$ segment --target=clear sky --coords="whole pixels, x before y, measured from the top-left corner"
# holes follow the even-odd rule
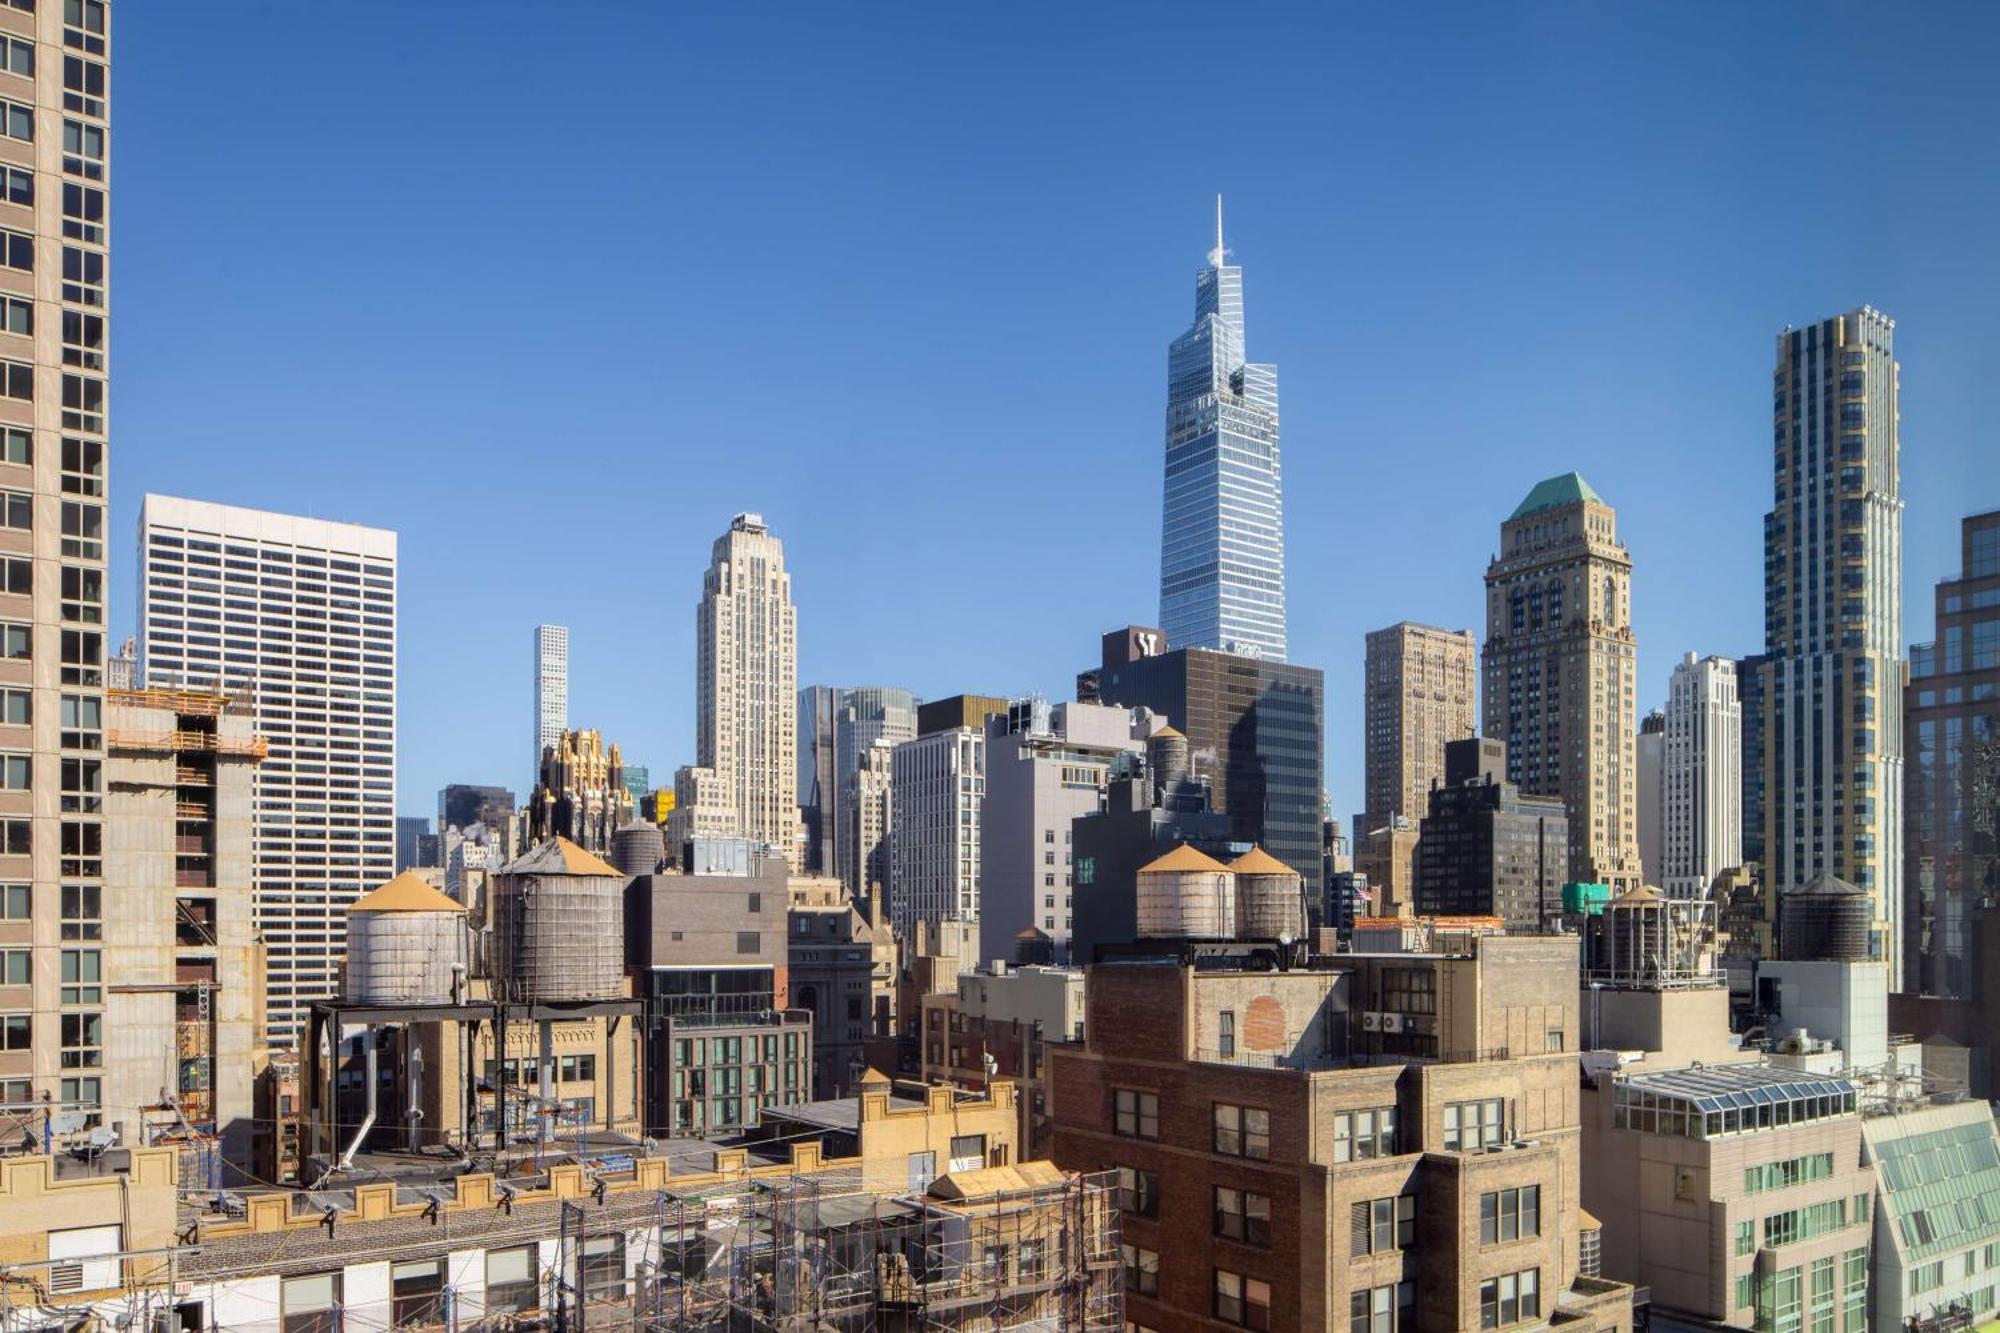
[[[1769,377],[1777,331],[1868,302],[1896,318],[1903,393],[1907,639],[1930,637],[1930,584],[1956,567],[1958,518],[2000,504],[2000,79],[2000,7],[1975,5],[883,6],[123,0],[115,28],[114,495],[126,534],[148,489],[387,526],[401,532],[400,810],[427,814],[445,781],[528,783],[532,625],[571,626],[572,724],[602,727],[661,780],[692,757],[693,612],[710,544],[736,510],[760,510],[787,544],[807,682],[1066,696],[1108,627],[1155,621],[1166,343],[1187,325],[1219,190],[1245,280],[1249,355],[1280,368],[1293,659],[1327,670],[1328,782],[1342,817],[1359,807],[1362,635],[1403,617],[1481,630],[1484,572],[1501,520],[1538,478],[1576,468],[1615,506],[1631,553],[1644,711],[1682,650],[1743,655],[1761,647],[1761,517],[1769,502]],[[114,570],[121,633],[132,621],[131,564]]]

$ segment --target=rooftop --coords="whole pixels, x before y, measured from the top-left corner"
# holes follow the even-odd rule
[[[1231,868],[1184,842],[1172,851],[1139,868],[1139,873],[1200,871],[1205,872],[1227,872]]]
[[[1538,483],[1510,516],[1510,520],[1518,519],[1533,513],[1585,502],[1603,504],[1603,500],[1577,472],[1569,472]]]
[[[537,846],[501,869],[499,873],[510,875],[535,874],[557,874],[627,878],[622,873],[598,857],[566,838],[558,836]]]
[[[1856,1086],[1843,1077],[1811,1074],[1757,1063],[1706,1066],[1696,1065],[1689,1068],[1632,1075],[1622,1081],[1634,1089],[1686,1099],[1702,1112],[1792,1101],[1808,1097],[1832,1096],[1853,1097]]]

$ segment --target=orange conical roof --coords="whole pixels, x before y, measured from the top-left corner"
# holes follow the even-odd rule
[[[413,871],[407,870],[350,905],[348,911],[352,913],[420,912],[464,912],[464,906],[438,890]]]
[[[1200,871],[1229,872],[1229,867],[1187,844],[1183,844],[1141,868],[1138,873]]]
[[[1237,873],[1258,874],[1298,874],[1293,868],[1272,856],[1260,847],[1254,846],[1250,850],[1229,863],[1229,868]]]

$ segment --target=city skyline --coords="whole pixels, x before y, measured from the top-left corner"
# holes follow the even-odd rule
[[[698,347],[649,310],[614,325],[643,359],[587,370],[558,345],[598,307],[564,303],[531,346],[565,388],[561,424],[530,385],[505,392],[460,349],[425,356],[422,390],[396,362],[420,363],[399,332],[377,349],[326,340],[354,299],[307,273],[325,223],[297,216],[342,138],[312,122],[332,97],[388,87],[389,74],[272,67],[290,91],[238,152],[218,153],[238,100],[221,92],[257,51],[322,46],[315,15],[269,14],[252,33],[223,6],[178,25],[133,6],[124,30],[156,56],[119,74],[133,152],[120,177],[121,289],[141,294],[119,327],[121,411],[147,446],[124,453],[110,528],[124,533],[147,488],[386,527],[404,534],[403,814],[449,781],[517,782],[518,749],[468,719],[518,713],[522,676],[489,670],[471,638],[432,632],[470,590],[520,618],[572,625],[572,721],[610,729],[658,774],[693,758],[691,628],[672,615],[635,625],[621,589],[518,561],[512,543],[555,503],[591,513],[607,560],[680,587],[729,513],[758,508],[785,534],[798,585],[805,680],[893,680],[928,698],[979,687],[1065,698],[1072,665],[1107,628],[1152,619],[1157,593],[1159,345],[1186,317],[1186,274],[1220,189],[1230,197],[1229,242],[1254,266],[1258,354],[1285,366],[1291,659],[1327,670],[1328,774],[1336,811],[1361,808],[1361,635],[1398,619],[1476,625],[1491,512],[1538,478],[1575,467],[1620,503],[1621,531],[1647,558],[1635,593],[1641,713],[1660,704],[1680,653],[1748,655],[1761,644],[1760,521],[1768,502],[1768,340],[1782,326],[1867,301],[1896,317],[1905,382],[1906,607],[1957,568],[1957,520],[2000,501],[1987,457],[1992,337],[1972,315],[1991,263],[1972,239],[1995,199],[1990,176],[1963,170],[1970,126],[1991,122],[1993,99],[1962,58],[1976,43],[1909,26],[1879,34],[1870,77],[1923,95],[1890,99],[1882,143],[1921,145],[1909,162],[1868,146],[1845,169],[1874,171],[1904,202],[1906,245],[1859,252],[1834,235],[1765,236],[1755,217],[1835,199],[1828,146],[1776,164],[1745,160],[1749,129],[1806,88],[1837,86],[1864,58],[1835,35],[1788,35],[1796,66],[1761,80],[1729,79],[1768,25],[1739,15],[1707,50],[1663,21],[1639,20],[1660,68],[1610,91],[1601,126],[1571,124],[1600,91],[1560,71],[1591,48],[1630,74],[1626,42],[1587,18],[1564,28],[1473,15],[1436,58],[1451,70],[1482,42],[1552,79],[1551,107],[1524,109],[1538,156],[1495,158],[1480,218],[1455,221],[1413,174],[1447,173],[1486,146],[1467,101],[1521,96],[1482,81],[1444,98],[1429,74],[1399,94],[1357,57],[1352,91],[1308,89],[1304,60],[1266,46],[1254,144],[1140,84],[1149,52],[1186,36],[1166,20],[1104,72],[1116,97],[1139,96],[1151,119],[1092,122],[1071,154],[987,183],[881,160],[883,142],[925,161],[932,135],[885,125],[837,88],[827,112],[881,168],[885,197],[864,201],[847,185],[816,223],[745,224],[743,209],[783,201],[706,156],[775,143],[796,110],[767,108],[681,169],[725,172],[701,210],[657,208],[668,249],[704,255],[682,295],[716,314]],[[388,284],[409,260],[383,243],[447,208],[468,233],[466,259],[407,289],[478,315],[499,288],[476,260],[498,241],[464,220],[486,197],[407,187],[402,222],[361,239]],[[1648,98],[1690,78],[1726,85],[1711,113],[1616,163]],[[1044,119],[1009,129],[992,106],[997,70],[967,69],[977,163],[1015,166]],[[635,483],[605,488],[601,469],[534,470],[545,441],[579,425],[620,442],[607,459]],[[1004,448],[1036,476],[1063,477],[1063,504],[1022,507],[970,483]],[[1034,636],[983,616],[929,617],[943,596],[991,601],[1027,581],[1041,589]],[[689,390],[688,411],[588,396],[606,374],[659,374]],[[293,410],[365,384],[391,408],[368,433]],[[302,311],[232,368],[201,352],[249,315]],[[1390,119],[1342,140],[1337,172],[1296,175],[1325,130],[1373,100]],[[915,281],[859,284],[838,260],[872,232]],[[890,346],[909,361],[894,422],[853,353]],[[210,191],[241,175],[231,218],[193,221],[184,175]],[[400,62],[448,49],[444,22],[418,17],[399,40]],[[436,97],[483,119],[490,94],[448,66]],[[1046,230],[1051,198],[1065,198],[1060,244],[1029,246],[1044,281],[1028,283],[1020,239]],[[257,383],[248,411],[215,421],[224,375]],[[1614,351],[1640,309],[1660,346],[1645,358]],[[133,627],[131,579],[113,574],[112,641]],[[1519,340],[1496,348],[1473,309],[1507,310]],[[191,156],[147,143],[165,122],[192,128]],[[745,357],[746,321],[769,324],[800,326]],[[667,108],[620,88],[616,108],[648,124]],[[659,522],[653,493],[716,497]],[[1581,205],[1569,183],[1580,155],[1603,189]],[[1393,49],[1397,23],[1370,22],[1357,49]],[[1092,18],[1076,41],[1101,57],[1111,20]],[[500,154],[501,138],[466,123],[468,152]],[[320,451],[347,463],[304,477],[295,460]],[[1071,92],[1038,118],[1099,111]],[[196,328],[168,333],[167,310],[194,305]],[[1247,81],[1247,55],[1226,51],[1222,75]],[[920,77],[869,64],[893,93]],[[871,484],[841,487],[857,456]],[[1176,141],[1171,171],[1150,140]],[[849,326],[829,355],[827,319]],[[1053,427],[1022,430],[1023,406]],[[685,94],[718,95],[706,73]]]

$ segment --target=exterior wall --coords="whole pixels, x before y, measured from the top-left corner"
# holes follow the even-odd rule
[[[397,537],[386,530],[148,494],[141,511],[139,567],[142,672],[150,685],[252,691],[254,729],[271,747],[255,781],[254,878],[258,930],[267,941],[269,1035],[274,1044],[289,1044],[300,1034],[307,1006],[337,993],[344,964],[345,907],[394,875]],[[224,618],[218,604],[226,597],[255,605],[254,616]]]
[[[880,739],[860,752],[854,771],[847,780],[847,794],[842,803],[842,816],[850,825],[845,839],[838,845],[843,854],[838,872],[848,896],[873,902],[887,910],[892,870],[891,832],[894,824],[893,789],[893,744]]]
[[[1877,1167],[1878,1204],[1875,1217],[1871,1293],[1875,1329],[1904,1329],[1911,1319],[1940,1317],[1957,1305],[1970,1312],[1982,1328],[2000,1304],[2000,1217],[1982,1216],[1976,1203],[1961,1212],[1958,1203],[1989,1195],[2000,1182],[2000,1143],[1991,1106],[1979,1101],[1958,1101],[1924,1106],[1903,1106],[1896,1113],[1869,1117],[1863,1123],[1863,1141],[1868,1160]],[[1938,1234],[1926,1242],[1916,1230],[1914,1215],[1921,1211]],[[1913,1283],[1913,1276],[1928,1269],[1937,1282]]]
[[[1659,884],[1670,898],[1703,899],[1717,876],[1743,861],[1741,793],[1742,716],[1734,661],[1719,657],[1697,658],[1690,652],[1672,673],[1665,722],[1662,798],[1662,860]]]
[[[1366,830],[1357,837],[1354,855],[1355,871],[1364,875],[1375,896],[1371,916],[1406,916],[1415,910],[1417,898],[1417,865],[1420,830],[1417,824],[1395,825]]]
[[[1029,709],[1030,723],[1009,731],[998,718],[988,724],[985,793],[980,815],[981,947],[984,958],[1012,961],[1017,933],[1032,926],[1051,936],[1058,957],[1068,957],[1072,918],[1073,820],[1098,810],[1111,763],[1119,754],[1144,752],[1127,709],[1074,702],[1059,704],[1045,714]]]
[[[1637,807],[1637,829],[1642,883],[1659,886],[1664,875],[1665,773],[1666,743],[1663,714],[1655,712],[1643,719],[1635,744]]]
[[[892,809],[890,915],[898,934],[909,939],[917,922],[978,921],[981,913],[983,839],[980,824],[986,772],[986,736],[970,727],[955,727],[919,736],[896,747],[892,759]]]
[[[1594,984],[1580,994],[1581,1029],[1587,1051],[1641,1052],[1647,1068],[1679,1068],[1695,1062],[1725,1063],[1754,1057],[1730,1044],[1730,1007],[1728,990],[1720,984],[1671,989]]]
[[[1568,822],[1559,801],[1522,796],[1512,783],[1490,781],[1438,787],[1432,790],[1417,845],[1415,908],[1420,915],[1499,916],[1508,929],[1532,933],[1556,928],[1562,917],[1561,887],[1568,870]]]
[[[1829,873],[1868,891],[1884,926],[1893,988],[1902,989],[1904,929],[1902,822],[1903,775],[1902,510],[1899,488],[1899,367],[1894,359],[1893,320],[1866,307],[1779,333],[1773,379],[1774,508],[1765,517],[1766,626],[1762,692],[1766,712],[1763,865],[1781,895]]]
[[[699,793],[716,801],[707,830],[752,839],[773,847],[800,869],[802,833],[797,800],[797,628],[781,543],[756,514],[739,514],[714,544],[697,611],[696,766],[713,773],[713,792]]]
[[[1470,630],[1451,631],[1407,621],[1367,634],[1364,676],[1364,786],[1367,810],[1362,827],[1374,829],[1399,814],[1414,821],[1424,816],[1431,787],[1444,779],[1444,745],[1477,731],[1477,642]]]
[[[201,1133],[217,1133],[230,1163],[247,1166],[255,1120],[254,1081],[264,1059],[265,997],[261,984],[262,948],[253,922],[251,844],[253,775],[264,747],[251,733],[247,703],[213,695],[149,691],[110,693],[107,699],[105,798],[107,879],[100,910],[67,924],[81,942],[102,938],[105,999],[103,1048],[86,1064],[103,1078],[103,1120],[121,1130],[121,1142],[132,1147],[152,1140],[144,1129],[179,1130],[174,1112],[145,1113],[171,1089],[180,1114]]]
[[[866,1066],[865,1049],[868,1038],[890,1034],[894,1018],[895,942],[886,924],[873,924],[850,902],[824,907],[792,906],[788,939],[790,1004],[812,1013],[815,1045],[812,1096],[818,1099],[844,1096],[853,1090]]]
[[[156,1254],[82,1265],[81,1285],[67,1289],[45,1265],[51,1254],[51,1234],[75,1229],[117,1227],[117,1240],[109,1249],[129,1251],[160,1250],[176,1244],[178,1167],[174,1148],[133,1149],[128,1171],[70,1176],[58,1169],[57,1159],[45,1155],[0,1158],[0,1266],[28,1266],[10,1278],[22,1286],[29,1279],[54,1290],[50,1304],[69,1305],[98,1299],[128,1283],[159,1280],[167,1274],[167,1259]],[[106,1253],[91,1246],[89,1255]]]
[[[1888,1019],[1888,965],[1884,963],[1845,963],[1829,961],[1763,960],[1757,967],[1758,986],[1769,983],[1777,989],[1779,1017],[1771,1025],[1770,1036],[1783,1038],[1799,1032],[1836,1041],[1850,1068],[1878,1068],[1890,1059]]]
[[[1573,475],[1542,484],[1501,527],[1500,554],[1487,569],[1487,632],[1484,650],[1483,734],[1507,742],[1508,777],[1529,794],[1560,797],[1569,818],[1571,881],[1609,883],[1619,892],[1638,886],[1635,659],[1631,612],[1631,558],[1616,533],[1616,512]],[[1589,738],[1578,753],[1576,738]]]

